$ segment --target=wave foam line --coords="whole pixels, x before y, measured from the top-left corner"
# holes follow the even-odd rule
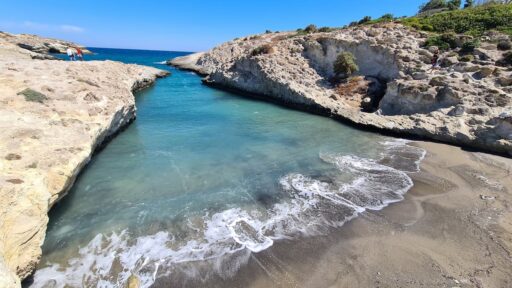
[[[335,166],[342,174],[350,176],[350,180],[343,182],[336,179],[328,183],[297,173],[290,173],[279,180],[281,187],[290,196],[287,200],[275,204],[267,210],[233,208],[202,217],[203,228],[188,229],[192,236],[185,242],[177,240],[170,232],[159,232],[155,234],[132,239],[126,230],[119,234],[113,233],[108,236],[99,234],[85,247],[80,248],[76,258],[69,260],[65,268],[55,264],[39,270],[35,273],[33,287],[80,287],[84,286],[115,287],[123,286],[132,274],[137,275],[141,281],[142,287],[150,287],[160,276],[181,272],[185,273],[190,277],[198,277],[205,278],[207,273],[216,273],[224,277],[230,277],[249,260],[250,254],[266,250],[276,241],[306,236],[321,235],[328,232],[329,228],[339,227],[366,210],[379,210],[392,203],[402,200],[405,193],[414,185],[407,173],[419,171],[419,162],[425,155],[424,149],[408,145],[406,140],[394,140],[381,143],[384,147],[380,160],[374,160],[351,155],[339,155],[333,154],[319,155],[322,160]],[[114,265],[121,271],[112,274]],[[179,265],[190,265],[179,271]]]

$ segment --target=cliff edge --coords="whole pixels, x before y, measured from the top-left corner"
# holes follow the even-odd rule
[[[166,76],[168,72],[153,68],[110,61],[75,62],[32,59],[45,59],[44,54],[21,48],[17,45],[0,37],[0,152],[0,246],[0,287],[18,287],[20,281],[31,274],[40,258],[48,220],[47,212],[60,198],[64,197],[82,168],[87,164],[96,148],[133,120],[136,115],[134,96],[132,92],[152,84],[156,78]]]

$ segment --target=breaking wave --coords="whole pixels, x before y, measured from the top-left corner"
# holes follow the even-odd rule
[[[225,210],[211,215],[207,214],[195,219],[188,219],[183,232],[162,231],[152,235],[135,238],[126,230],[118,234],[98,235],[87,245],[79,249],[78,256],[68,261],[66,268],[54,263],[35,272],[33,287],[117,287],[124,286],[131,275],[137,275],[143,287],[148,287],[164,276],[197,277],[207,279],[212,272],[221,277],[231,277],[249,260],[251,253],[258,253],[272,246],[275,241],[324,234],[332,228],[339,227],[366,210],[379,210],[391,203],[402,200],[404,194],[414,185],[408,174],[419,171],[419,164],[426,152],[422,149],[408,145],[406,141],[395,140],[381,143],[383,148],[380,159],[375,160],[352,155],[320,154],[321,159],[337,168],[339,175],[326,179],[293,173],[283,176],[279,181],[284,198],[266,208],[248,206]]]

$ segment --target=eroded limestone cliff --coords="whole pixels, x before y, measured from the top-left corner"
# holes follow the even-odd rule
[[[0,131],[0,235],[0,287],[19,287],[19,280],[29,276],[39,260],[48,220],[47,214],[52,205],[66,194],[80,171],[88,162],[95,149],[135,118],[136,111],[133,91],[151,85],[157,77],[163,77],[169,73],[153,68],[107,61],[74,62],[36,59],[45,59],[44,55],[24,49],[0,37]]]
[[[173,59],[169,64],[206,74],[205,83],[249,92],[290,105],[304,109],[311,109],[361,125],[402,134],[414,135],[489,151],[512,154],[512,68],[501,62],[505,52],[498,50],[491,36],[484,40],[482,46],[473,52],[476,59],[461,63],[453,54],[446,53],[441,55],[441,69],[430,71],[432,52],[422,46],[427,37],[426,33],[416,31],[394,23],[368,25],[321,33],[303,34],[292,32],[262,34],[234,40],[223,44],[207,52]],[[351,79],[346,85],[332,85],[333,64],[338,54],[343,51],[351,52],[355,56],[361,77]],[[382,86],[382,94],[376,98],[366,95],[371,87],[361,92],[360,84]]]

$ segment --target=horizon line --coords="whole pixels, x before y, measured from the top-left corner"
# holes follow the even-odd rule
[[[89,48],[94,49],[94,48],[105,49],[110,49],[129,50],[150,51],[163,52],[169,52],[188,53],[192,53],[203,52],[201,51],[186,51],[170,50],[152,49],[134,48],[130,48],[112,47],[101,47],[84,45],[85,48]],[[208,51],[206,50],[205,50],[203,51]]]

